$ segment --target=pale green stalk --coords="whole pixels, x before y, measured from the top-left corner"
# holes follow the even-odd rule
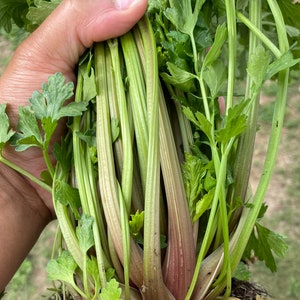
[[[108,72],[111,72],[110,66],[108,66],[106,56],[109,55],[109,51],[105,51],[105,46],[101,43],[95,44],[95,69],[98,95],[96,97],[97,109],[97,126],[96,133],[98,160],[99,184],[101,197],[109,234],[111,236],[115,250],[119,258],[123,263],[124,257],[122,242],[122,230],[120,214],[119,199],[117,183],[114,164],[114,160],[112,146],[110,122],[109,107],[109,93],[107,89],[107,76]],[[132,241],[130,244],[131,262],[130,260],[131,279],[135,285],[140,287],[143,283],[142,278],[142,258],[141,253],[136,244]]]
[[[148,135],[147,112],[147,105],[145,101],[145,97],[146,91],[144,79],[139,55],[137,47],[135,43],[131,31],[125,35],[121,37],[121,44],[124,56],[127,74],[130,79],[129,83],[129,98],[131,102],[130,107],[132,108],[132,112],[134,125],[135,135],[137,146],[139,163],[142,183],[143,191],[145,191],[145,188],[147,172],[146,165],[147,167],[148,147]]]
[[[236,23],[236,15],[235,0],[225,0],[225,4],[227,20],[228,40],[228,81],[227,86],[226,105],[226,109],[227,113],[230,108],[232,107],[233,103],[234,89],[235,83],[236,61],[237,40]]]
[[[241,22],[247,26],[252,33],[256,35],[267,48],[273,53],[276,58],[279,58],[282,54],[281,50],[279,50],[273,42],[253,23],[240,12],[237,12],[237,17]]]
[[[144,255],[143,264],[144,268],[143,277],[143,284],[142,294],[148,299],[172,299],[172,296],[164,284],[162,276],[160,246],[160,227],[159,221],[160,215],[159,211],[160,201],[160,170],[159,147],[159,122],[158,115],[159,111],[158,100],[158,66],[157,61],[155,39],[148,19],[145,17],[139,21],[138,25],[143,41],[145,54],[146,72],[145,84],[146,84],[147,120],[149,136],[148,143],[147,169],[145,191],[144,229]]]
[[[102,238],[100,233],[102,212],[100,211],[98,195],[95,177],[96,175],[93,170],[91,159],[89,155],[86,143],[80,139],[78,133],[86,131],[89,127],[87,115],[90,112],[86,112],[82,117],[74,117],[72,126],[73,136],[73,145],[74,167],[76,176],[76,180],[81,202],[83,213],[93,217],[93,225],[92,227],[95,244],[95,248],[101,285],[102,287],[106,286],[105,261],[107,266],[108,259],[105,255],[102,246],[102,240],[105,246],[106,242],[105,230],[102,223]],[[82,101],[83,78],[80,69],[77,78],[77,87],[75,97],[75,102]],[[87,268],[84,264],[83,269],[84,286],[88,295],[88,281]],[[85,122],[81,125],[82,120]],[[86,257],[84,263],[86,264]],[[83,73],[86,70],[82,70]]]
[[[236,206],[236,202],[239,198],[244,202],[246,201],[245,197],[248,189],[251,166],[254,147],[255,138],[257,130],[257,125],[259,101],[259,94],[252,89],[253,81],[249,75],[247,75],[244,101],[250,98],[252,104],[248,113],[247,120],[247,127],[245,131],[238,140],[238,146],[236,154],[236,158],[234,165],[233,175],[235,184],[234,185],[233,197],[231,201],[231,205],[232,207]],[[256,28],[260,29],[262,17],[261,12],[261,0],[249,0],[249,20]],[[255,52],[260,42],[257,36],[251,31],[249,33],[249,52],[248,57],[250,58]],[[235,226],[237,219],[240,215],[242,209],[237,209],[233,214],[230,221],[230,226],[231,228]]]
[[[125,296],[125,300],[129,300],[131,299],[130,292],[130,238],[129,221],[125,199],[124,199],[122,191],[120,186],[118,184],[119,197],[120,203],[120,214],[121,218],[122,236],[122,241],[124,257],[124,274]]]
[[[127,213],[130,213],[131,207],[132,186],[133,178],[133,154],[132,147],[133,149],[131,131],[127,107],[126,97],[122,78],[120,61],[119,54],[118,43],[116,39],[113,42],[109,40],[108,44],[111,52],[112,59],[111,59],[114,72],[115,81],[116,89],[116,96],[118,104],[120,123],[122,147],[123,151],[123,160],[121,182],[121,188],[125,203],[126,203]]]
[[[26,177],[30,180],[38,185],[47,191],[51,193],[52,189],[51,186],[50,186],[30,173],[27,171],[16,165],[2,156],[1,154],[0,156],[0,161],[12,169]]]

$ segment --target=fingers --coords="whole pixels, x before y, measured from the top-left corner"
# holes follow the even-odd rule
[[[11,116],[18,114],[14,106],[24,105],[34,90],[40,89],[42,83],[47,81],[48,77],[52,74],[58,71],[62,72],[68,79],[73,80],[75,79],[73,72],[74,67],[80,56],[87,47],[91,46],[93,42],[104,40],[124,34],[127,31],[141,18],[145,11],[147,6],[147,0],[63,0],[53,13],[44,21],[42,25],[25,40],[18,48],[10,64],[0,79],[0,86],[1,92],[0,101],[9,103]]]

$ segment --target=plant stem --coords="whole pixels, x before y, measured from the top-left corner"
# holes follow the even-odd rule
[[[0,162],[4,163],[6,165],[20,174],[26,177],[30,180],[38,185],[47,191],[51,193],[52,189],[52,187],[47,184],[36,177],[27,171],[21,168],[5,158],[1,155],[0,156]]]
[[[229,55],[228,58],[228,75],[227,92],[226,109],[227,113],[228,111],[231,107],[233,103],[234,88],[235,82],[236,55],[237,45],[236,21],[236,14],[235,1],[233,0],[225,0],[226,14],[227,18],[228,40]]]
[[[147,106],[147,120],[149,136],[148,140],[147,171],[147,175],[145,189],[144,229],[144,257],[143,261],[144,271],[144,284],[145,288],[142,291],[147,299],[171,299],[172,297],[170,293],[164,284],[162,279],[160,246],[160,215],[159,211],[160,203],[160,170],[159,147],[159,112],[158,93],[159,89],[158,80],[158,66],[156,52],[156,46],[153,32],[149,20],[145,17],[139,21],[138,25],[143,41],[145,54],[146,78],[145,78]]]
[[[256,35],[269,50],[273,53],[276,58],[278,58],[280,57],[282,53],[274,44],[260,29],[241,13],[239,12],[236,13],[239,20],[248,27],[250,31]]]

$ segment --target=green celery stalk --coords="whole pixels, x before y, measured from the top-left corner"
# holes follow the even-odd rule
[[[106,277],[105,270],[109,261],[107,256],[108,252],[107,238],[106,235],[104,225],[99,216],[103,215],[99,205],[100,203],[96,186],[96,176],[88,150],[88,145],[80,139],[78,133],[82,131],[85,132],[89,127],[88,112],[81,117],[74,117],[72,126],[73,136],[73,146],[74,166],[77,185],[80,196],[82,208],[84,214],[92,216],[94,221],[93,224],[93,234],[95,242],[95,247],[99,274],[100,276],[101,286],[106,286]],[[75,97],[75,101],[82,101],[82,90],[83,78],[81,74],[81,68],[79,72],[76,92]],[[106,249],[106,254],[102,247],[102,243]],[[83,123],[83,128],[81,128],[81,123]],[[83,270],[84,273],[87,270]]]
[[[108,80],[107,76],[111,71],[107,63],[106,55],[107,57],[110,52],[105,50],[105,45],[101,43],[95,44],[95,69],[98,95],[96,97],[97,124],[96,135],[97,142],[98,164],[100,194],[107,223],[108,230],[112,240],[113,245],[120,260],[124,263],[124,256],[122,244],[122,230],[120,214],[119,199],[119,195],[114,165],[111,135],[109,109],[109,97],[107,88],[108,84]],[[130,248],[131,258],[130,262],[131,278],[134,284],[139,287],[143,285],[142,278],[142,258],[141,253],[134,241],[130,241]]]
[[[173,297],[163,282],[161,264],[159,211],[160,201],[160,171],[159,148],[159,122],[158,115],[159,111],[158,94],[158,67],[156,53],[156,48],[154,36],[149,20],[144,16],[139,22],[138,25],[143,41],[145,53],[146,74],[145,83],[146,84],[147,118],[149,137],[147,161],[147,168],[145,188],[144,230],[144,258],[143,262],[144,270],[144,285],[141,291],[144,297],[151,299],[173,299]]]

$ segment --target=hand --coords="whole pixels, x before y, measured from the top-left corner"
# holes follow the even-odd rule
[[[132,5],[125,9],[124,4],[122,9],[121,4],[117,4],[110,0],[91,0],[87,1],[73,0],[67,0],[62,2],[60,6],[47,19],[28,39],[23,42],[17,50],[10,64],[0,80],[1,102],[8,103],[8,113],[14,128],[17,123],[18,105],[28,105],[28,99],[34,90],[40,90],[42,82],[46,82],[49,76],[58,71],[62,72],[68,80],[75,80],[74,68],[80,56],[86,48],[91,46],[94,41],[100,41],[123,34],[131,28],[138,20],[144,12],[146,7],[146,1],[135,1]],[[31,150],[21,155],[18,152],[17,156],[12,149],[5,151],[5,156],[28,171],[32,172],[35,176],[39,176],[41,171],[46,169],[40,152]],[[52,203],[48,195],[46,206],[52,211]],[[126,0],[122,2],[129,5],[130,1]],[[39,193],[43,192],[38,188]],[[41,196],[45,197],[44,192]]]
[[[18,110],[18,106],[27,105],[33,91],[40,90],[42,83],[47,81],[49,76],[59,71],[63,73],[68,80],[75,81],[74,68],[84,50],[91,46],[94,42],[104,40],[124,34],[141,18],[145,11],[147,4],[147,0],[64,0],[36,31],[31,34],[17,49],[9,65],[0,79],[0,103],[7,103],[7,110],[12,126],[16,129]],[[5,208],[0,213],[0,225],[1,229],[0,238],[1,249],[0,260],[0,292],[34,243],[36,239],[44,227],[54,216],[52,201],[50,195],[23,177],[0,164],[0,184],[2,195],[0,195],[0,206]],[[46,168],[41,153],[31,149],[21,154],[8,147],[4,152],[5,157],[38,177],[41,171]],[[62,131],[57,133],[56,139],[60,139]],[[7,255],[14,259],[7,261]]]

